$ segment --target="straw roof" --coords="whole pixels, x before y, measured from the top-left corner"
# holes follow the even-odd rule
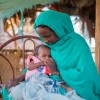
[[[90,36],[90,37],[94,37],[95,35],[95,28],[94,30],[95,26],[95,12],[96,0],[61,0],[58,2],[53,3],[50,5],[46,5],[44,6],[48,6],[49,9],[51,9],[66,13],[68,13],[70,15],[75,15],[79,16],[83,23],[83,30],[84,28],[84,23],[88,24],[87,25],[87,28],[89,32]],[[30,9],[25,9],[24,14],[26,16],[34,17],[36,12],[38,11],[42,11],[42,7],[43,9],[44,5],[36,5],[36,7],[33,6],[33,8],[29,10]]]
[[[81,21],[83,22],[82,28],[83,34],[84,32],[84,25],[86,22],[87,26],[87,27],[90,37],[94,37],[95,35],[95,12],[96,0],[60,0],[59,2],[55,2],[49,5],[43,5],[39,4],[35,6],[34,6],[30,9],[25,9],[24,12],[24,17],[31,17],[33,19],[32,22],[33,22],[35,18],[36,16],[36,12],[38,11],[42,12],[43,10],[41,9],[45,7],[45,6],[49,8],[49,9],[56,10],[61,12],[68,13],[70,15],[75,15],[79,16]],[[19,15],[21,18],[20,12]]]

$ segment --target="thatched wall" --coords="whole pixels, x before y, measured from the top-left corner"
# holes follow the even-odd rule
[[[2,81],[3,84],[7,82],[8,80],[13,79],[13,73],[12,69],[10,65],[7,61],[8,60],[5,60],[1,55],[0,57],[0,73]],[[12,65],[14,70],[15,77],[21,74],[22,73],[18,70],[20,69],[19,60],[20,60],[19,57],[18,58],[15,54],[11,53],[12,54],[5,54],[4,56],[8,58]]]

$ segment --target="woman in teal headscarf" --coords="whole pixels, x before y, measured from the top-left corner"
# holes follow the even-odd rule
[[[66,14],[60,12],[52,11],[54,10],[50,10],[42,13],[38,16],[34,24],[34,26],[41,39],[45,44],[51,48],[51,54],[57,65],[57,68],[60,73],[61,77],[66,83],[66,85],[70,87],[76,91],[81,97],[87,100],[100,100],[100,78],[94,62],[89,48],[87,44],[83,38],[81,36],[74,32],[73,26],[69,16]],[[51,65],[50,69],[52,74],[56,73],[57,71],[55,67],[52,63],[48,61]],[[54,76],[56,78],[54,74],[52,77]]]

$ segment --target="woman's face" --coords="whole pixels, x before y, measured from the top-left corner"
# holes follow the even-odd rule
[[[49,43],[47,44],[52,44],[56,43],[59,39],[55,33],[47,27],[41,28],[43,27],[37,27],[36,30],[41,37],[43,38],[44,42]]]

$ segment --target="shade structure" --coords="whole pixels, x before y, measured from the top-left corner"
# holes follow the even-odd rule
[[[25,8],[32,8],[32,6],[34,6],[38,4],[44,5],[54,3],[52,2],[57,2],[60,0],[0,0],[0,19],[7,18],[9,18],[14,14],[19,11],[22,11],[23,12]]]

